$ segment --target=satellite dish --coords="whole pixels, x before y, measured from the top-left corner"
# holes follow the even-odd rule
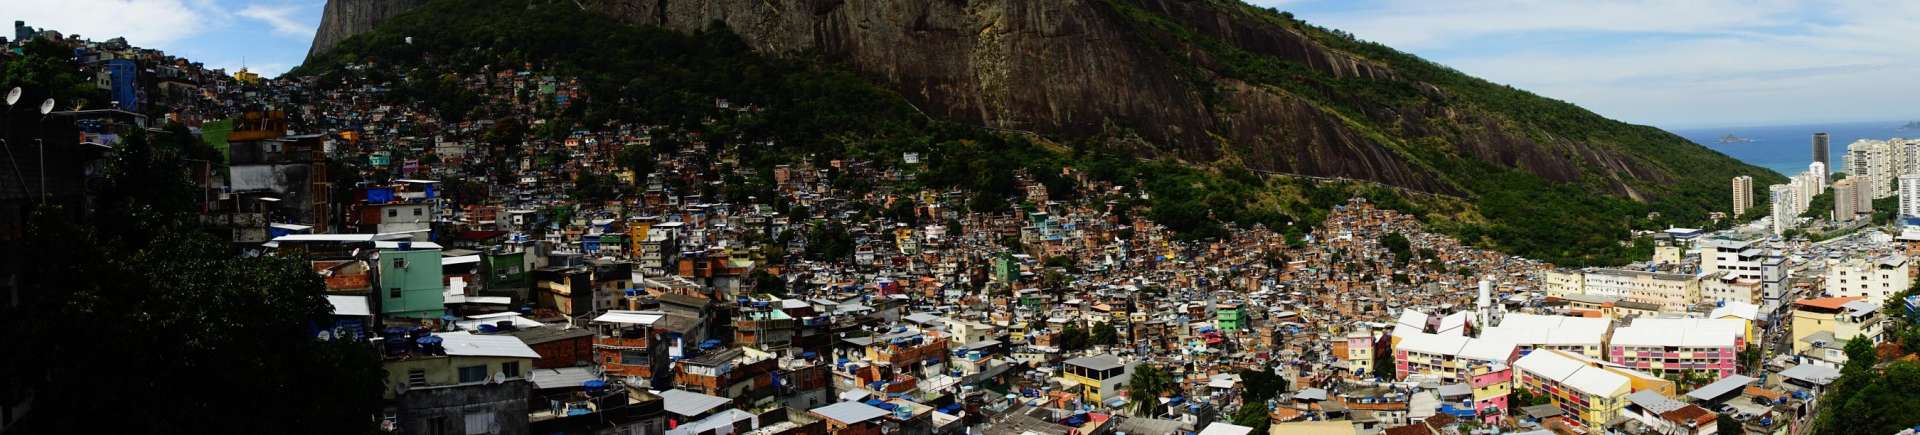
[[[49,114],[53,109],[55,105],[54,99],[48,98],[41,104],[39,110],[42,115]]]
[[[22,95],[22,89],[19,87],[13,87],[8,93],[6,99],[7,106],[11,106],[18,102]]]

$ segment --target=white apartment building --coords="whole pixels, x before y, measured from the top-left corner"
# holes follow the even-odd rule
[[[1816,161],[1809,164],[1809,169],[1807,174],[1814,182],[1814,189],[1815,193],[1824,192],[1828,186],[1828,181],[1826,177],[1828,170],[1825,163]]]
[[[1898,216],[1903,217],[1920,216],[1920,174],[1905,174],[1898,177]]]
[[[1585,294],[1585,275],[1584,271],[1555,269],[1543,272],[1543,285],[1548,297],[1563,297],[1571,295]]]
[[[1746,304],[1759,305],[1764,301],[1763,283],[1760,279],[1743,278],[1722,272],[1716,272],[1701,276],[1701,299],[1703,303],[1708,302],[1718,303],[1735,302]]]
[[[1771,214],[1773,224],[1772,228],[1775,235],[1783,235],[1786,230],[1794,228],[1799,210],[1795,209],[1796,205],[1792,186],[1784,184],[1774,184],[1769,187]]]
[[[1825,291],[1828,296],[1839,297],[1863,297],[1870,303],[1877,305],[1885,304],[1889,297],[1908,288],[1911,284],[1909,260],[1904,256],[1896,254],[1877,258],[1852,258],[1840,260],[1828,260],[1825,281]]]
[[[1596,359],[1605,359],[1605,340],[1612,327],[1611,319],[1516,313],[1507,313],[1499,324],[1482,331],[1480,338],[1513,343],[1524,353],[1540,349],[1562,350]]]
[[[1707,237],[1698,242],[1701,258],[1701,273],[1706,274],[1724,272],[1734,277],[1745,279],[1762,279],[1762,261],[1765,257],[1765,252],[1757,246],[1759,239],[1738,239],[1726,237]]]
[[[1894,150],[1887,141],[1869,140],[1860,140],[1848,145],[1845,157],[1848,172],[1867,179],[1867,190],[1874,199],[1883,198],[1894,195],[1889,180],[1894,180],[1897,174]]]
[[[1416,333],[1396,337],[1394,348],[1397,380],[1410,375],[1421,374],[1435,376],[1449,383],[1466,382],[1477,366],[1504,366],[1515,357],[1517,348],[1513,343],[1498,339],[1422,333]]]
[[[1658,305],[1667,310],[1682,310],[1700,300],[1700,286],[1698,277],[1690,275],[1618,269],[1595,269],[1587,269],[1585,280],[1586,295],[1613,296],[1632,301]]]

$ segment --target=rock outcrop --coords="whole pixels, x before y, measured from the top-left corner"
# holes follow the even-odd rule
[[[325,5],[321,22],[317,30],[307,57],[312,57],[328,50],[338,43],[354,35],[370,30],[386,19],[403,13],[425,4],[429,0],[328,0]]]
[[[758,51],[776,55],[819,55],[864,73],[905,96],[930,115],[1002,129],[1026,130],[1059,137],[1136,136],[1155,146],[1147,152],[1201,163],[1231,157],[1255,170],[1374,181],[1437,193],[1466,194],[1457,174],[1442,173],[1422,158],[1457,156],[1519,170],[1556,182],[1585,181],[1612,194],[1641,200],[1631,185],[1668,182],[1675,174],[1648,159],[1659,159],[1593,143],[1579,133],[1517,128],[1512,115],[1455,105],[1444,87],[1418,81],[1384,63],[1331,48],[1277,19],[1223,0],[574,0],[553,4],[587,9],[632,23],[693,32],[718,23],[730,28]],[[1176,34],[1183,31],[1252,56],[1264,56],[1304,68],[1303,73],[1339,80],[1383,81],[1434,97],[1397,101],[1330,88],[1289,90],[1237,80],[1229,60]],[[330,0],[313,49],[318,51],[424,0]],[[1178,32],[1142,27],[1142,12],[1179,28]]]

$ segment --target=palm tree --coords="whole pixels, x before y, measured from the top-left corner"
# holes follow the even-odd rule
[[[1136,367],[1126,387],[1127,394],[1132,403],[1134,411],[1137,416],[1149,417],[1155,415],[1155,410],[1161,405],[1158,399],[1160,394],[1170,388],[1172,384],[1171,376],[1163,370],[1150,364],[1143,364]]]

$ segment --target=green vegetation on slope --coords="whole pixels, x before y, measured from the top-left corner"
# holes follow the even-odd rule
[[[765,189],[773,165],[801,159],[861,158],[900,164],[901,152],[921,152],[928,164],[915,179],[927,188],[964,188],[976,193],[970,209],[1002,212],[1016,205],[1005,199],[1019,195],[1014,175],[1022,172],[1048,186],[1056,197],[1074,195],[1073,182],[1059,174],[1066,166],[1132,191],[1138,181],[1151,199],[1140,203],[1123,197],[1096,198],[1144,207],[1150,218],[1189,238],[1218,237],[1224,224],[1265,225],[1299,237],[1333,205],[1357,195],[1397,209],[1458,211],[1459,206],[1444,199],[1405,200],[1389,189],[1365,183],[1314,183],[1282,177],[1260,177],[1238,166],[1206,167],[1135,159],[1111,144],[1115,138],[1081,138],[1061,146],[1025,136],[1004,134],[923,117],[902,98],[836,66],[806,59],[788,60],[756,55],[727,29],[716,27],[689,35],[656,28],[631,26],[563,4],[536,6],[506,0],[438,1],[387,21],[373,31],[351,38],[290,74],[320,76],[324,84],[350,78],[373,84],[390,83],[392,101],[425,101],[444,118],[456,119],[509,115],[488,112],[483,99],[458,84],[459,75],[500,69],[500,65],[535,64],[543,73],[579,78],[585,94],[555,120],[559,125],[598,126],[611,121],[667,125],[680,131],[701,132],[711,150],[772,140],[776,148],[742,146],[743,162],[762,175],[742,181]],[[745,115],[713,109],[715,97],[764,109]],[[539,132],[515,131],[489,136],[488,142],[503,146]],[[654,152],[670,152],[683,144],[656,136]],[[860,190],[869,180],[835,180],[840,187]],[[495,129],[513,129],[515,122],[501,122]]]
[[[1633,248],[1621,244],[1630,229],[1657,229],[1672,225],[1702,226],[1708,212],[1725,208],[1730,194],[1726,182],[1734,175],[1752,175],[1761,186],[1782,180],[1779,175],[1740,162],[1658,129],[1613,121],[1576,106],[1470,76],[1379,44],[1360,41],[1345,33],[1312,26],[1276,10],[1254,8],[1233,0],[1209,0],[1216,6],[1302,34],[1323,45],[1389,67],[1399,79],[1330,76],[1290,60],[1251,51],[1187,27],[1175,19],[1153,13],[1132,0],[1107,0],[1106,4],[1134,25],[1142,42],[1173,59],[1190,59],[1188,76],[1210,73],[1266,86],[1270,90],[1301,98],[1347,121],[1348,126],[1377,139],[1409,161],[1438,175],[1441,181],[1468,194],[1485,223],[1428,220],[1430,224],[1468,240],[1564,265],[1617,264],[1636,258]],[[1625,155],[1634,171],[1667,179],[1622,177],[1627,187],[1651,200],[1645,203],[1602,193],[1616,191],[1615,169],[1583,165],[1579,181],[1559,184],[1520,170],[1494,165],[1457,152],[1457,145],[1476,140],[1470,131],[1483,126],[1451,124],[1450,117],[1410,121],[1397,114],[1441,112],[1492,119],[1504,128],[1540,144],[1581,143]],[[1212,91],[1204,80],[1195,79],[1204,94]]]
[[[325,84],[352,76],[373,83],[389,82],[396,101],[428,101],[443,118],[456,119],[501,116],[457,82],[462,75],[528,63],[563,77],[579,77],[585,95],[532,136],[559,137],[574,127],[601,126],[613,121],[667,125],[683,132],[699,132],[711,150],[771,140],[777,147],[741,147],[743,164],[759,172],[723,194],[739,198],[766,188],[772,165],[797,159],[849,157],[897,163],[902,152],[920,152],[931,162],[916,179],[927,188],[967,188],[975,193],[972,210],[1007,211],[1017,195],[1014,174],[1027,173],[1061,196],[1073,193],[1060,168],[1069,167],[1127,188],[1142,187],[1150,201],[1097,197],[1143,207],[1148,216],[1190,238],[1219,237],[1222,224],[1263,225],[1298,235],[1329,207],[1355,195],[1417,215],[1437,228],[1475,243],[1566,265],[1619,264],[1640,254],[1623,243],[1630,229],[1699,224],[1706,211],[1725,203],[1724,176],[1751,171],[1763,184],[1778,176],[1738,163],[1658,130],[1610,121],[1573,106],[1478,80],[1398,52],[1249,8],[1247,14],[1305,32],[1331,46],[1390,64],[1398,75],[1443,86],[1444,92],[1426,92],[1406,81],[1331,78],[1284,59],[1241,50],[1119,0],[1107,2],[1141,28],[1142,41],[1171,54],[1201,48],[1218,71],[1200,73],[1199,61],[1187,66],[1203,94],[1211,95],[1213,73],[1269,87],[1304,99],[1345,119],[1350,127],[1385,144],[1450,187],[1469,194],[1466,201],[1397,191],[1369,183],[1314,183],[1292,178],[1256,176],[1231,160],[1199,164],[1135,160],[1115,137],[1066,138],[1066,146],[923,117],[899,96],[843,69],[809,58],[777,59],[756,55],[732,33],[718,26],[688,35],[661,29],[631,26],[560,3],[532,5],[501,0],[439,1],[390,20],[293,72],[321,76]],[[1680,179],[1673,183],[1630,183],[1632,189],[1658,199],[1648,204],[1596,193],[1615,188],[1596,168],[1576,183],[1556,183],[1459,154],[1451,144],[1462,139],[1461,126],[1437,126],[1430,135],[1416,137],[1403,125],[1373,125],[1369,107],[1460,108],[1490,115],[1540,141],[1573,138],[1627,152]],[[717,97],[766,109],[750,115],[720,114],[710,102]],[[867,180],[843,180],[842,187],[861,189]]]

